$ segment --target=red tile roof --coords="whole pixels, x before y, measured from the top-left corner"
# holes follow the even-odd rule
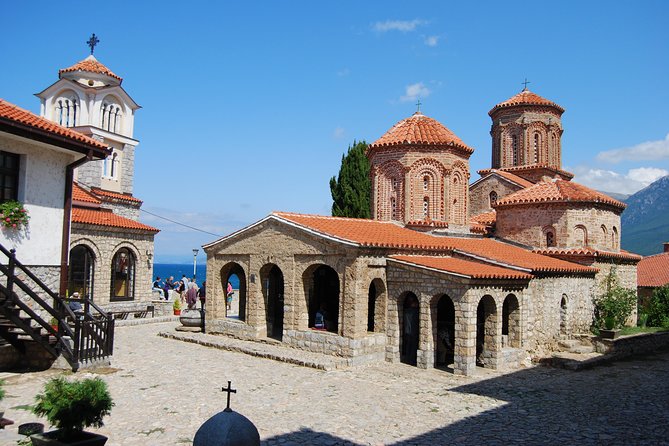
[[[364,247],[389,248],[399,250],[415,250],[448,252],[457,251],[463,254],[495,263],[510,265],[534,271],[596,273],[596,269],[558,259],[540,255],[519,247],[488,238],[465,238],[438,236],[411,230],[390,222],[371,220],[276,212],[272,215],[282,220],[335,239]]]
[[[88,145],[95,149],[101,149],[106,151],[107,147],[101,143],[91,138],[73,130],[59,125],[55,123],[32,113],[2,99],[0,99],[0,118],[24,125],[32,128],[41,130],[56,135],[68,138]]]
[[[527,273],[515,270],[483,263],[448,257],[424,256],[398,256],[390,256],[390,259],[418,266],[466,276],[475,279],[511,279],[530,280],[533,276]]]
[[[640,287],[657,287],[669,284],[669,253],[661,253],[655,255],[644,257],[642,259],[637,266],[637,285]]]
[[[495,174],[512,182],[513,183],[525,188],[532,186],[534,183],[531,182],[521,177],[510,172],[507,172],[503,170],[493,169],[489,169],[480,171],[478,172],[483,175],[488,174]]]
[[[127,194],[118,193],[110,191],[95,187],[91,188],[91,192],[95,195],[99,197],[108,198],[129,202],[133,204],[141,204],[143,201],[131,195]]]
[[[623,250],[616,252],[598,250],[588,247],[584,248],[565,249],[559,248],[545,248],[532,250],[533,252],[549,256],[564,256],[568,257],[577,256],[595,257],[602,258],[609,258],[625,260],[640,260],[642,257],[636,254],[628,252]]]
[[[542,97],[526,89],[525,89],[509,99],[498,104],[490,110],[488,114],[491,115],[496,111],[503,108],[526,105],[537,105],[554,107],[561,113],[565,112],[563,108],[557,104]]]
[[[473,149],[468,146],[446,127],[434,119],[428,117],[417,111],[415,114],[408,118],[401,120],[375,142],[369,145],[369,149],[410,144],[415,145],[450,146],[456,147],[469,154],[473,153]]]
[[[534,173],[543,171],[545,177],[546,176],[553,177],[557,175],[563,179],[571,179],[575,176],[570,172],[566,171],[544,163],[533,164],[516,166],[502,167],[495,169],[483,169],[478,171],[479,175],[484,175],[493,171],[511,173],[509,172],[530,173]]]
[[[73,200],[86,203],[97,204],[101,204],[101,200],[100,200],[84,189],[76,183],[73,183],[73,191],[72,196]]]
[[[574,182],[560,179],[555,180],[541,181],[531,186],[508,195],[498,200],[495,206],[496,208],[518,204],[554,202],[571,202],[600,203],[609,205],[618,208],[622,211],[627,205],[606,195]]]
[[[157,233],[159,230],[155,228],[130,219],[126,218],[114,213],[110,210],[98,210],[78,208],[72,208],[72,222],[101,226],[118,228],[139,230]]]
[[[492,225],[496,223],[496,213],[493,209],[493,211],[482,213],[471,217],[471,221],[479,224],[488,225]]]
[[[92,54],[85,59],[81,61],[70,67],[59,70],[59,76],[63,73],[73,72],[80,71],[92,73],[96,73],[106,75],[116,79],[122,82],[122,78],[115,74],[109,69],[104,65],[98,61]]]

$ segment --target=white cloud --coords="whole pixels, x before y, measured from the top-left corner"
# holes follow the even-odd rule
[[[668,170],[651,167],[646,167],[631,169],[626,173],[618,173],[613,171],[601,169],[595,169],[584,166],[580,166],[574,169],[575,176],[574,181],[585,185],[593,189],[606,192],[612,192],[626,194],[632,194],[642,189],[661,177],[669,174]]]
[[[377,22],[373,25],[373,29],[378,32],[399,31],[403,32],[407,32],[414,31],[418,26],[426,24],[427,22],[423,20],[415,19],[410,21],[392,20],[388,20],[384,22]]]
[[[344,137],[345,136],[345,132],[344,128],[340,127],[336,127],[333,133],[333,137],[336,139],[340,139]]]
[[[428,46],[433,47],[437,46],[439,39],[439,37],[437,36],[429,36],[425,38],[425,44]]]
[[[604,162],[617,163],[626,160],[640,161],[641,160],[659,160],[669,158],[669,133],[664,140],[649,141],[641,143],[631,147],[610,150],[598,153],[597,160]]]
[[[432,92],[421,82],[420,82],[406,86],[405,95],[400,97],[400,101],[403,102],[413,101],[419,98],[424,98],[429,96]]]
[[[350,74],[350,70],[348,68],[344,68],[338,71],[337,72],[337,76],[341,77],[345,77],[349,75]]]

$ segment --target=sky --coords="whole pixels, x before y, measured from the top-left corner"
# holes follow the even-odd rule
[[[669,172],[669,25],[669,1],[458,2],[452,1],[304,1],[186,2],[116,1],[100,10],[83,1],[54,2],[39,1],[3,2],[0,20],[4,38],[0,40],[0,97],[39,114],[39,100],[32,96],[57,80],[58,70],[75,64],[90,54],[86,42],[93,32],[100,40],[94,56],[123,79],[123,88],[143,107],[135,114],[135,138],[140,141],[136,154],[134,195],[144,201],[140,220],[162,230],[155,238],[155,261],[159,263],[193,262],[192,250],[252,223],[276,210],[329,215],[332,203],[328,180],[338,172],[342,156],[354,140],[375,141],[397,122],[413,114],[420,98],[422,113],[441,122],[475,150],[470,160],[472,182],[491,163],[490,108],[520,92],[526,78],[530,90],[563,106],[562,168],[576,174],[574,180],[598,190],[632,194]],[[206,260],[201,248],[197,261]]]

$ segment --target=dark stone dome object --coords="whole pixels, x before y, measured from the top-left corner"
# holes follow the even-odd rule
[[[259,432],[253,423],[247,417],[229,409],[227,409],[213,416],[204,423],[198,430],[195,435],[193,442],[193,446],[260,446],[260,441]]]

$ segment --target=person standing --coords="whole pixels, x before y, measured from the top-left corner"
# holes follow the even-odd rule
[[[206,297],[206,281],[203,281],[202,287],[199,288],[198,293],[201,305],[201,309],[204,309],[205,305]]]
[[[233,294],[233,289],[230,281],[228,281],[226,291],[226,307],[229,312],[231,309],[232,300]]]

